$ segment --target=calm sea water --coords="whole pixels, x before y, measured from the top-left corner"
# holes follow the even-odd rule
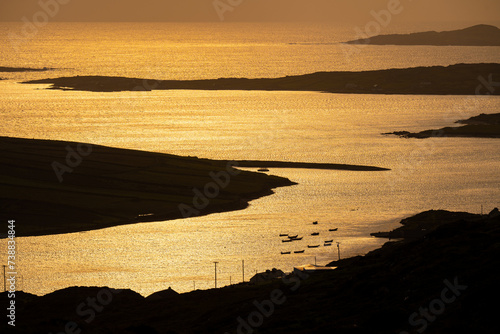
[[[390,172],[361,172],[272,169],[271,173],[300,182],[297,186],[277,189],[275,194],[252,202],[246,210],[189,219],[124,226],[89,232],[18,239],[20,262],[21,287],[26,291],[41,294],[74,285],[93,285],[132,289],[144,295],[170,287],[180,291],[213,287],[213,261],[219,261],[219,286],[242,280],[241,260],[245,260],[246,280],[257,271],[276,267],[289,272],[294,265],[317,262],[322,264],[337,258],[337,246],[306,249],[327,239],[340,243],[341,257],[362,254],[381,245],[385,240],[371,238],[368,233],[393,228],[401,218],[427,209],[443,209],[479,212],[482,204],[485,211],[500,205],[500,152],[497,139],[451,139],[407,140],[380,134],[396,130],[416,131],[451,125],[454,121],[481,113],[498,112],[500,105],[499,97],[346,95],[311,92],[168,91],[105,93],[46,91],[46,86],[20,85],[18,81],[34,78],[92,74],[171,79],[234,77],[270,77],[330,70],[362,70],[423,65],[446,65],[462,62],[500,62],[500,48],[440,47],[366,47],[348,58],[337,42],[354,38],[352,30],[333,26],[268,24],[50,24],[16,51],[11,46],[7,33],[21,28],[14,24],[2,24],[0,62],[1,66],[55,67],[51,72],[0,74],[8,80],[0,81],[0,134],[5,136],[67,140],[209,158],[242,159],[266,159],[375,165],[390,168]],[[281,244],[279,233],[304,234],[303,242]],[[281,251],[302,250],[306,253],[284,256]],[[6,240],[0,240],[0,247],[6,249]],[[311,232],[320,232],[320,237],[310,237]],[[328,232],[336,226],[339,232]]]

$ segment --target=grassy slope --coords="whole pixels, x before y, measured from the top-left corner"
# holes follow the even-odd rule
[[[112,148],[94,145],[92,153],[83,159],[80,165],[74,168],[73,172],[62,174],[63,182],[59,182],[51,164],[56,161],[64,165],[67,152],[65,147],[69,146],[76,150],[77,143],[7,138],[0,137],[0,153],[2,157],[0,182],[2,189],[0,207],[1,219],[16,219],[17,223],[16,231],[18,235],[35,235],[86,230],[140,221],[182,218],[178,205],[182,203],[193,206],[193,188],[203,189],[206,184],[214,181],[209,175],[210,171],[217,173],[225,170],[227,162]],[[231,183],[199,213],[204,214],[211,212],[246,208],[248,200],[273,193],[271,188],[295,184],[287,179],[245,171],[231,178]],[[154,212],[154,216],[142,217],[137,216]]]

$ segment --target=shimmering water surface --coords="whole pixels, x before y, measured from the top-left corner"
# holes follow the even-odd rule
[[[337,41],[352,39],[352,30],[329,26],[236,24],[232,25],[168,24],[52,24],[14,51],[5,31],[20,29],[14,24],[5,24],[0,35],[0,64],[4,66],[52,67],[50,72],[1,74],[6,80],[0,82],[0,135],[7,136],[67,140],[209,158],[281,160],[375,165],[390,168],[389,172],[361,172],[272,169],[271,173],[295,180],[300,185],[277,189],[274,195],[255,200],[247,210],[172,221],[138,224],[87,232],[50,236],[18,238],[22,289],[39,295],[72,285],[92,285],[130,288],[144,295],[170,287],[180,291],[213,287],[213,261],[219,261],[219,285],[242,280],[241,260],[245,260],[246,280],[257,271],[276,267],[288,272],[296,265],[316,262],[323,264],[337,258],[337,246],[308,249],[306,245],[321,244],[328,238],[340,243],[341,257],[361,254],[380,246],[385,240],[370,238],[369,232],[392,229],[402,217],[428,209],[443,209],[479,212],[482,204],[486,211],[500,204],[500,153],[498,141],[491,139],[450,139],[407,140],[380,134],[397,130],[417,131],[451,125],[455,121],[481,113],[498,112],[500,105],[499,97],[347,95],[311,92],[171,91],[99,93],[45,90],[46,86],[18,84],[25,79],[69,75],[97,74],[169,79],[232,77],[269,77],[329,70],[360,70],[423,65],[446,65],[461,62],[500,62],[500,48],[437,47],[367,47],[347,58]],[[301,242],[281,243],[280,232],[304,235]],[[304,254],[280,255],[281,251],[303,250]],[[0,248],[5,249],[6,240],[0,240]],[[313,232],[321,232],[319,237],[309,236]],[[328,232],[336,226],[339,232]]]

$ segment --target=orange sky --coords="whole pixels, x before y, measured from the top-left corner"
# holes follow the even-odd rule
[[[456,22],[479,23],[494,23],[500,21],[500,0],[495,0],[217,0],[225,3],[242,4],[233,6],[235,10],[224,12],[224,21],[325,21],[358,24],[362,24],[371,19],[369,11],[387,8],[388,2],[399,1],[404,9],[402,13],[395,18],[395,22]],[[212,21],[216,22],[220,20],[213,5],[214,0],[51,0],[40,0],[45,3],[58,2],[67,4],[61,5],[57,14],[51,17],[51,21]],[[0,21],[20,21],[24,17],[31,19],[40,9],[39,0],[0,0]]]

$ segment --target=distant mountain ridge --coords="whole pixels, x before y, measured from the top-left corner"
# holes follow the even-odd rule
[[[445,46],[500,46],[500,29],[495,26],[482,24],[458,30],[438,32],[434,31],[422,32],[407,34],[399,34],[379,35],[365,39],[361,39],[345,42],[347,44],[360,44],[383,45],[422,45]]]

